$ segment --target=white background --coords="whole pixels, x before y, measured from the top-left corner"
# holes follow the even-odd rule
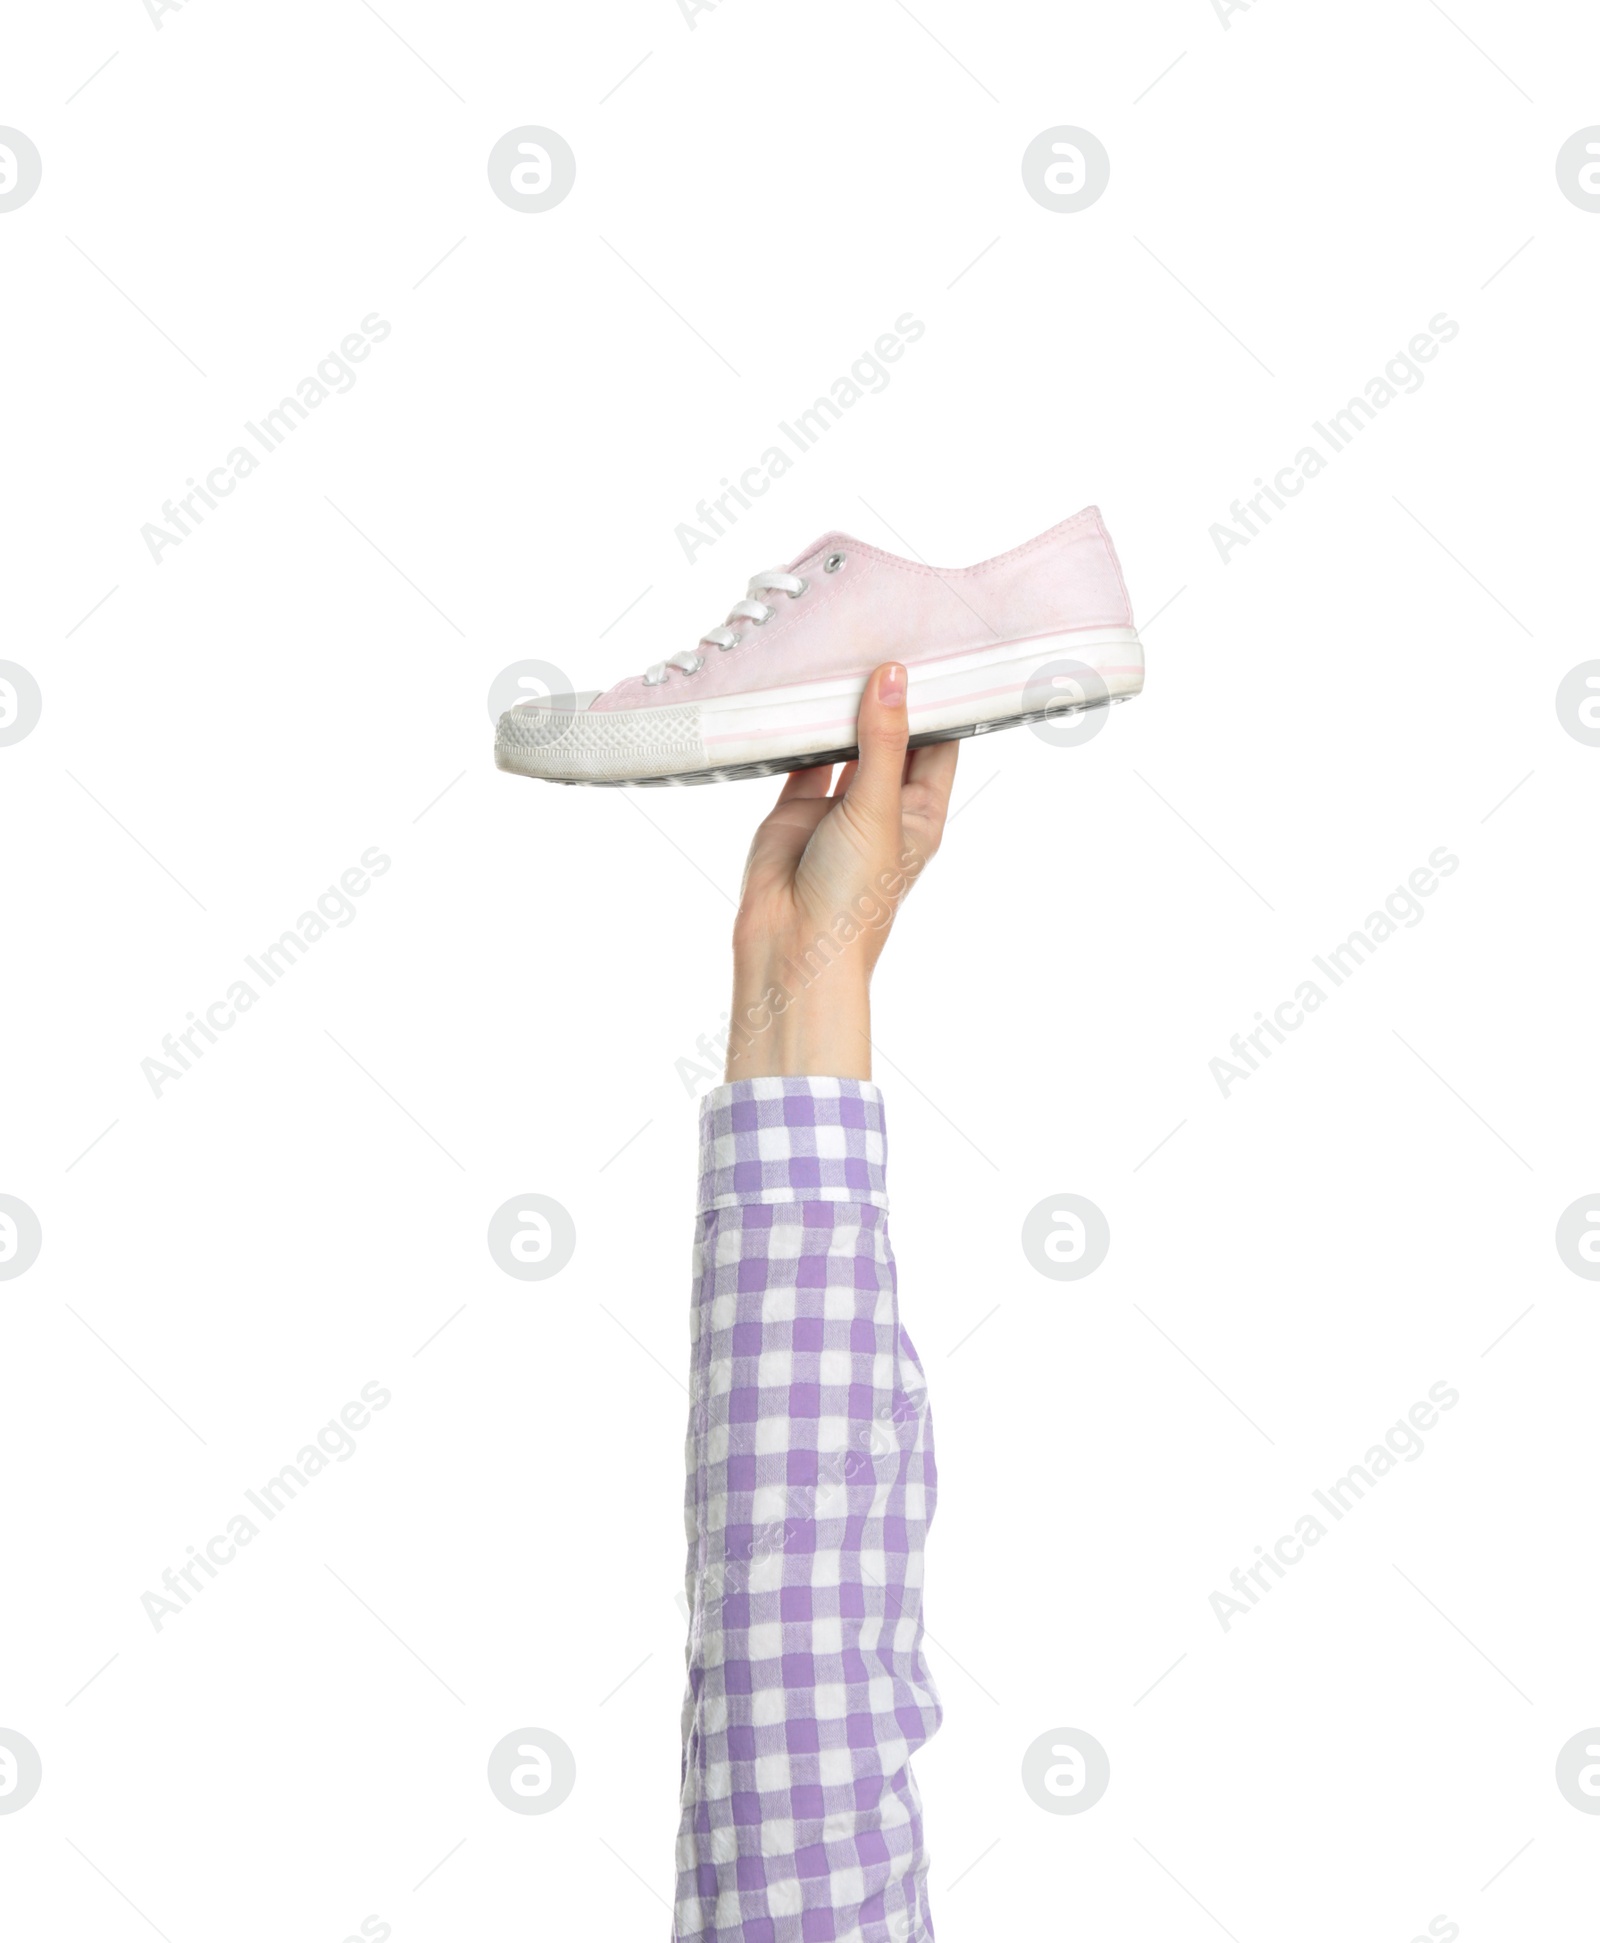
[[[1020,1937],[1408,1940],[1445,1913],[1469,1940],[1584,1934],[1600,1829],[1556,1790],[1557,1749],[1600,1719],[1594,1621],[1596,1291],[1556,1255],[1557,1216],[1600,1183],[1594,1124],[1594,819],[1600,755],[1561,730],[1554,690],[1594,646],[1596,219],[1559,194],[1556,151],[1600,114],[1593,12],[1452,4],[1099,8],[726,0],[687,23],[676,0],[559,10],[353,1],[13,9],[0,32],[0,118],[38,144],[42,187],[1,221],[6,656],[38,679],[43,719],[0,757],[7,989],[0,1186],[39,1214],[43,1252],[0,1296],[4,1557],[0,1722],[39,1748],[44,1786],[0,1831],[6,1927],[30,1938],[342,1939],[375,1913],[401,1938],[663,1936],[669,1926],[682,1666],[680,1465],[695,1106],[676,1067],[720,1021],[741,856],[776,785],[635,794],[548,789],[493,770],[485,695],[507,663],[538,656],[595,688],[693,643],[762,568],[834,526],[943,565],[986,559],[1092,501],[1104,507],[1147,635],[1148,689],[1079,751],[1017,732],[964,746],[947,846],[898,926],[875,989],[904,1317],[931,1379],[942,1478],[926,1605],[947,1722],[920,1760],[940,1943]],[[870,396],[691,567],[673,529],[909,310],[927,332]],[[375,310],[393,334],[203,526],[154,564],[139,529]],[[1286,512],[1224,566],[1207,530],[1442,311],[1460,334]],[[1263,1069],[1224,1099],[1207,1066],[1443,844],[1460,869]],[[1440,1380],[1461,1402],[1271,1595],[1224,1633],[1209,1600]],[[294,970],[158,1099],[140,1067],[373,844],[393,866]],[[325,1474],[158,1632],[140,1601],[372,1380],[393,1400]],[[491,144],[527,122],[560,130],[579,158],[576,190],[548,214],[514,213],[489,192]],[[1058,123],[1091,128],[1112,156],[1108,193],[1081,214],[1047,212],[1023,191],[1022,150]],[[525,1725],[569,1742],[579,1784],[555,1814],[512,1816],[484,1781],[490,1746]],[[1046,1816],[1020,1786],[1022,1749],[1061,1725],[1102,1740],[1113,1780],[1092,1812]],[[572,1211],[578,1251],[554,1281],[511,1281],[484,1244],[494,1209],[534,1190]],[[1064,1190],[1105,1209],[1113,1246],[1091,1280],[1047,1282],[1021,1252],[1026,1212]]]

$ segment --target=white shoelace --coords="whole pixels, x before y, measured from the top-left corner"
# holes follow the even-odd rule
[[[767,593],[783,593],[793,600],[805,592],[809,581],[780,569],[770,569],[754,574],[748,583],[747,596],[732,608],[725,623],[702,636],[698,647],[713,646],[723,651],[735,648],[748,636],[746,632],[736,631],[738,622],[748,623],[752,628],[764,625],[776,611],[776,607],[758,597]],[[675,669],[687,676],[695,675],[704,665],[705,657],[700,653],[683,652],[651,666],[642,678],[646,685],[659,685],[667,680],[669,671]]]

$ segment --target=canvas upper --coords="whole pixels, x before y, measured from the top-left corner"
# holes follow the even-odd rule
[[[902,558],[836,531],[824,535],[789,562],[785,570],[808,581],[805,593],[796,598],[777,592],[763,597],[775,611],[765,624],[738,623],[741,639],[732,649],[681,643],[703,656],[703,665],[693,676],[671,668],[663,682],[627,678],[592,700],[591,711],[610,712],[703,702],[719,695],[748,694],[805,681],[859,674],[891,658],[915,667],[972,650],[1080,629],[1132,626],[1132,612],[1123,577],[1098,507],[1089,507],[1018,548],[968,568],[945,569]],[[824,563],[842,555],[832,572]]]

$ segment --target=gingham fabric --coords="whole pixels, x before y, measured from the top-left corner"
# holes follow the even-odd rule
[[[908,1760],[940,1723],[939,1704],[922,1656],[923,1539],[935,1505],[935,1467],[923,1372],[900,1322],[888,1236],[883,1105],[874,1084],[834,1078],[761,1078],[718,1087],[702,1101],[686,1504],[690,1627],[674,1939],[682,1943],[902,1943],[931,1939],[920,1801]]]

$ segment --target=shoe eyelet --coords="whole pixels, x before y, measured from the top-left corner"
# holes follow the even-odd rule
[[[810,584],[809,579],[802,577],[800,586],[788,596],[792,599],[799,599],[808,589]]]
[[[830,574],[835,573],[845,563],[846,557],[842,552],[836,552],[829,555],[823,563],[824,571]]]
[[[681,671],[688,677],[696,676],[702,670],[705,664],[703,656],[696,656],[693,665]]]

